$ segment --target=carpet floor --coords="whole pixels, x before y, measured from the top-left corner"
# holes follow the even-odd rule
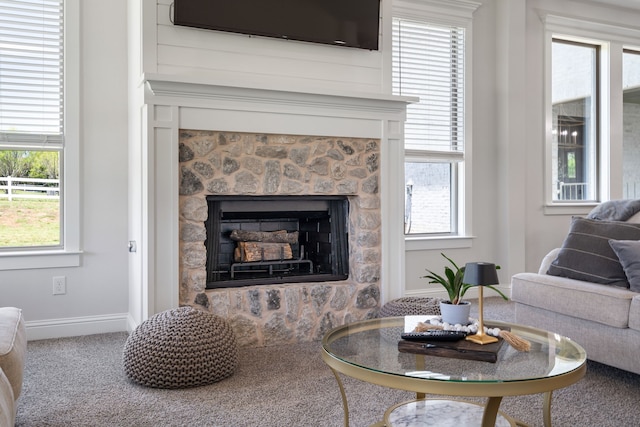
[[[274,427],[283,426],[338,427],[343,425],[343,410],[339,390],[333,374],[321,359],[319,341],[288,346],[242,349],[238,371],[231,377],[208,386],[179,390],[151,389],[131,383],[122,371],[122,350],[127,337],[126,333],[107,334],[29,342],[22,395],[19,400],[16,427],[77,426],[169,426]],[[584,426],[640,426],[640,376],[589,361],[586,376],[576,384],[553,393],[552,422],[555,427]],[[343,377],[350,410],[350,425],[354,427],[368,426],[381,420],[386,407],[413,398],[411,393],[382,387]],[[500,409],[531,426],[542,426],[543,395],[505,397]],[[484,318],[509,321],[513,319],[513,304],[496,298],[486,298]]]

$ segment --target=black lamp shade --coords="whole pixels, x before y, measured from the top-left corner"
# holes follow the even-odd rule
[[[483,286],[499,284],[499,281],[495,264],[483,262],[475,262],[471,263],[466,263],[464,272],[463,283],[475,286]]]

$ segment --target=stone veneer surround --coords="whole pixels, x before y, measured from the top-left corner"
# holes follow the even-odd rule
[[[229,319],[241,346],[259,346],[318,340],[332,327],[348,322],[377,316],[380,302],[381,251],[380,144],[379,139],[263,134],[182,129],[179,138],[179,215],[180,229],[179,244],[180,292],[180,305],[197,305]],[[206,195],[347,195],[350,203],[349,224],[349,279],[337,282],[295,283],[206,290],[206,249],[204,245],[206,234],[204,222],[208,217]]]

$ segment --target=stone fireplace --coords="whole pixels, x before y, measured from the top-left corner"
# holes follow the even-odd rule
[[[328,329],[344,323],[376,316],[381,303],[402,296],[404,279],[403,192],[391,189],[402,188],[403,146],[403,126],[406,105],[414,99],[374,94],[324,93],[204,84],[193,81],[176,81],[149,75],[143,82],[144,107],[141,112],[142,145],[129,156],[139,162],[138,181],[132,180],[131,212],[140,212],[140,223],[132,222],[132,235],[137,241],[137,251],[132,254],[130,309],[132,326],[156,313],[182,305],[192,305],[228,318],[242,346],[262,346],[319,340]],[[340,197],[348,200],[348,268],[345,275],[326,281],[299,281],[218,288],[207,287],[206,222],[208,218],[207,196],[275,197]]]
[[[381,239],[381,205],[379,192],[380,170],[380,141],[375,139],[263,134],[190,130],[180,130],[179,156],[180,180],[179,192],[180,218],[180,263],[181,277],[180,300],[182,304],[197,304],[229,319],[242,345],[267,345],[321,338],[328,329],[345,322],[375,317],[380,303]],[[217,196],[222,201],[247,206],[224,209],[239,211],[236,216],[244,218],[251,212],[263,209],[261,203],[281,205],[284,211],[298,209],[307,198],[316,201],[341,196],[349,201],[346,221],[348,272],[338,280],[319,280],[316,275],[307,281],[303,273],[287,283],[278,283],[270,277],[255,280],[239,288],[230,280],[231,272],[222,267],[227,287],[211,289],[211,273],[207,273],[207,243],[206,222],[211,211],[207,200]],[[279,230],[287,225],[277,224]]]

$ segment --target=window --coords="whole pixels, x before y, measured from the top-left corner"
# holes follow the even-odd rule
[[[640,156],[640,127],[637,123],[640,116],[640,50],[638,43],[640,32],[635,28],[616,27],[596,22],[549,14],[544,17],[546,29],[546,80],[545,212],[552,214],[585,214],[597,203],[611,199],[638,198],[639,178],[637,167]]]
[[[623,171],[622,182],[623,186],[622,197],[628,199],[640,199],[640,170],[637,165],[640,165],[640,51],[626,49],[623,53],[623,127],[624,131],[623,136],[623,148],[622,152],[623,164]]]
[[[459,211],[459,198],[463,196],[465,185],[461,178],[464,165],[465,128],[465,93],[466,28],[458,25],[444,25],[426,20],[406,19],[397,16],[393,20],[393,54],[392,81],[394,94],[419,97],[419,102],[408,106],[405,127],[405,235],[457,235],[463,232],[463,212]]]
[[[0,247],[6,248],[44,246],[58,246],[62,245],[60,205],[60,153],[63,147],[63,35],[62,0],[36,1],[0,1],[3,23],[0,29],[0,132],[1,137],[0,164],[0,209],[3,226],[0,230]]]
[[[77,123],[78,95],[79,9],[78,0],[0,0],[0,270],[5,269],[70,266],[79,264],[78,201],[78,128]]]
[[[554,39],[552,43],[552,151],[552,200],[565,202],[570,201],[597,201],[598,115],[598,69],[599,47],[597,46]]]

